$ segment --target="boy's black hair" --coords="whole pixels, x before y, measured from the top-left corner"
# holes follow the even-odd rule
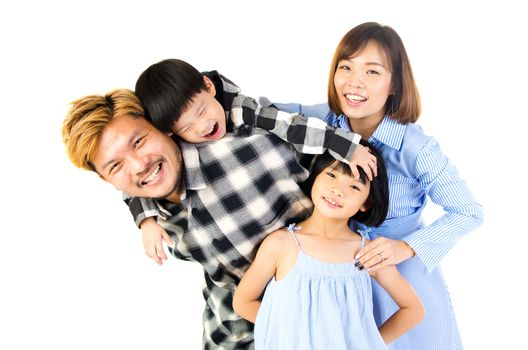
[[[377,158],[377,176],[373,178],[370,184],[370,191],[366,201],[368,209],[365,211],[359,211],[350,218],[369,226],[380,226],[386,218],[389,204],[389,198],[388,179],[384,161],[379,151],[367,141],[361,139],[360,144],[369,148],[371,152]],[[317,156],[313,160],[310,169],[310,175],[307,180],[303,183],[302,188],[307,197],[311,197],[311,190],[316,177],[325,169],[336,163],[335,169],[347,175],[353,175],[349,165],[338,161],[327,152]],[[365,173],[362,168],[358,167],[361,182],[365,183],[369,181]]]
[[[195,95],[206,89],[206,86],[202,75],[196,68],[184,61],[177,59],[166,59],[150,66],[141,74],[136,83],[135,92],[138,97],[144,105],[146,117],[150,119],[157,128],[164,132],[170,132],[173,125],[187,108]]]

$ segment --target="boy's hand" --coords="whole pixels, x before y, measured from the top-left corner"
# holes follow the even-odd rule
[[[163,261],[168,259],[165,253],[162,242],[164,240],[168,245],[172,245],[173,241],[167,233],[154,219],[155,218],[150,217],[143,220],[140,225],[143,241],[144,249],[147,256],[155,261],[159,265],[163,265]]]
[[[369,180],[372,181],[373,177],[377,176],[377,161],[375,156],[371,154],[368,148],[362,145],[358,144],[353,154],[352,159],[349,163],[352,173],[354,177],[359,178],[359,171],[357,170],[357,166],[361,167],[366,174]]]

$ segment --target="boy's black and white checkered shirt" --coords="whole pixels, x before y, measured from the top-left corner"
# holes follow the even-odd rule
[[[219,100],[224,106],[232,131],[219,141],[199,144],[180,143],[185,166],[185,180],[180,204],[141,198],[126,199],[137,223],[147,216],[157,216],[159,223],[171,234],[176,244],[169,250],[177,258],[199,262],[203,266],[206,284],[204,288],[206,307],[204,314],[204,349],[240,349],[252,347],[253,325],[237,316],[232,309],[233,292],[241,277],[252,262],[259,244],[266,235],[308,214],[312,205],[310,200],[304,196],[298,184],[306,179],[308,173],[298,162],[298,155],[295,148],[313,153],[321,153],[330,145],[337,145],[333,150],[335,156],[349,159],[354,149],[354,135],[337,134],[325,125],[314,123],[315,127],[296,122],[295,116],[283,117],[273,108],[260,108],[255,100],[240,94],[238,87],[217,73],[209,73],[216,85],[221,81],[220,90],[223,94]],[[253,126],[260,126],[266,125],[285,138],[310,139],[293,145],[285,142],[275,135]]]

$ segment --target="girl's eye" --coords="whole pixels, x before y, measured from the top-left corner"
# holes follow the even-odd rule
[[[356,191],[360,191],[359,187],[358,187],[354,185],[350,185],[350,188]]]
[[[327,175],[332,178],[335,178],[335,174],[334,174],[331,172],[326,172]]]

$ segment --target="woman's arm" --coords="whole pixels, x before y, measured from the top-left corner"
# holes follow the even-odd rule
[[[483,221],[483,210],[453,164],[442,152],[438,143],[434,138],[430,138],[417,155],[414,177],[418,180],[421,186],[433,203],[444,208],[445,214],[432,223],[412,233],[403,239],[413,249],[428,271],[433,270],[441,260],[462,237],[480,225]]]
[[[399,310],[397,311],[380,326],[379,330],[383,339],[387,344],[392,342],[401,336],[419,323],[425,317],[425,310],[417,294],[412,287],[401,275],[398,271],[395,266],[391,265],[383,268],[376,272],[374,276],[376,280],[387,292],[399,307]]]
[[[235,291],[233,299],[233,308],[235,312],[248,321],[255,323],[257,313],[260,306],[260,298],[266,286],[270,280],[275,274],[277,266],[282,249],[283,244],[280,244],[280,239],[278,239],[278,234],[281,230],[268,235],[259,248],[255,259],[244,275]]]

